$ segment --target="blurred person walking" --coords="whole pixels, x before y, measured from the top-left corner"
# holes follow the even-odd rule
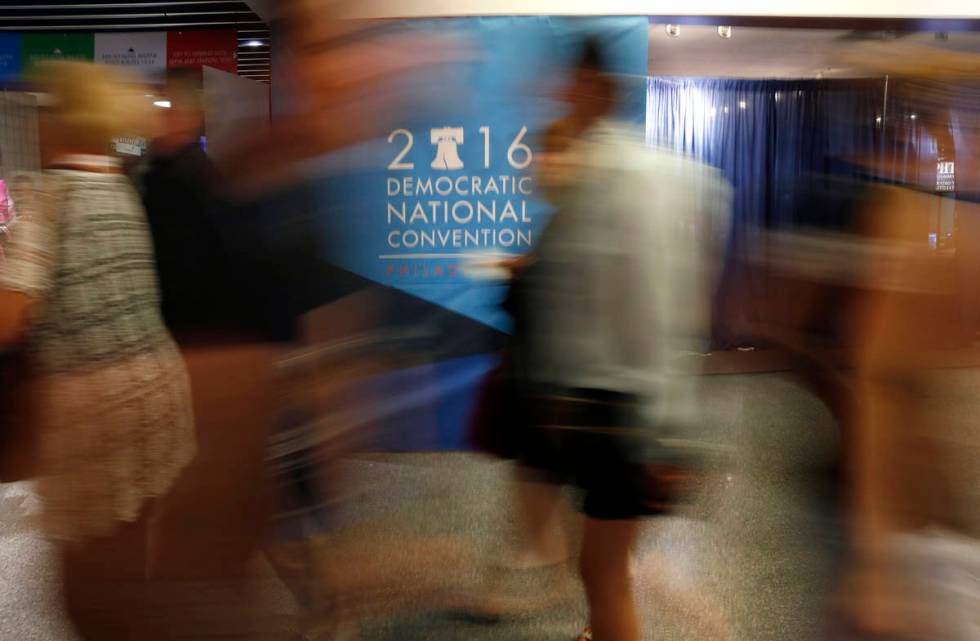
[[[694,372],[683,359],[684,354],[699,351],[706,337],[709,295],[713,271],[708,264],[709,231],[726,228],[727,201],[725,185],[705,167],[645,145],[641,133],[615,121],[618,86],[606,67],[599,42],[587,42],[564,95],[569,113],[551,129],[568,139],[546,187],[558,207],[531,260],[515,280],[519,326],[525,337],[514,366],[521,387],[523,426],[518,447],[524,482],[571,485],[582,491],[585,522],[579,565],[588,603],[591,629],[583,636],[601,641],[638,641],[641,625],[632,594],[631,552],[639,526],[638,518],[668,512],[675,498],[670,474],[686,472],[677,452],[667,451],[660,437],[692,421],[696,396]],[[723,624],[706,623],[708,635],[725,635]],[[535,518],[528,525],[547,524],[547,519]],[[680,598],[665,586],[662,594]]]
[[[0,275],[0,343],[28,342],[31,404],[38,441],[38,490],[44,505],[42,522],[46,536],[61,544],[65,594],[69,616],[84,638],[101,641],[144,638],[140,597],[147,578],[148,527],[157,497],[166,493],[196,451],[187,373],[160,315],[152,246],[140,200],[116,160],[107,155],[112,137],[135,133],[140,116],[136,97],[111,68],[72,62],[46,64],[43,77],[55,105],[41,116],[44,172],[16,197],[20,216],[11,230]]]
[[[171,107],[157,110],[161,128],[151,142],[145,167],[138,179],[153,239],[160,283],[163,318],[181,346],[194,341],[198,334],[226,329],[228,319],[233,318],[227,282],[228,270],[219,231],[220,201],[220,174],[203,149],[201,142],[204,131],[204,112],[202,102],[201,71],[192,69],[179,69],[168,72],[166,95]]]

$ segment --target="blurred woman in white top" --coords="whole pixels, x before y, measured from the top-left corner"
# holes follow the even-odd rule
[[[85,638],[126,638],[127,629],[119,617],[135,610],[123,604],[124,587],[118,581],[143,581],[151,500],[165,493],[196,452],[187,375],[181,358],[161,319],[152,246],[140,200],[116,160],[108,155],[112,137],[133,133],[140,121],[139,94],[110,68],[83,63],[61,62],[46,65],[42,77],[53,104],[40,118],[44,171],[16,195],[19,219],[12,225],[0,274],[0,341],[5,344],[26,343],[32,372],[31,395],[39,444],[37,488],[43,500],[43,524],[46,536],[63,543],[69,612]]]

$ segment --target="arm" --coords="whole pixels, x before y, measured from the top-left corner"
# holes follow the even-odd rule
[[[51,276],[56,248],[56,234],[52,221],[51,195],[33,185],[26,185],[22,190],[17,190],[18,216],[15,223],[10,227],[9,236],[4,248],[4,256],[0,261],[0,351],[12,347],[22,339],[29,325],[35,302],[42,298],[51,285]]]

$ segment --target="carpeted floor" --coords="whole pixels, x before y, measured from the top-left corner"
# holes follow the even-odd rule
[[[831,478],[840,438],[827,410],[810,394],[785,374],[744,374],[706,377],[704,436],[737,448],[737,464],[708,487],[700,501],[682,514],[646,522],[637,552],[636,579],[646,638],[652,641],[690,641],[709,638],[700,621],[712,602],[730,623],[733,641],[803,641],[825,639],[828,600],[844,548],[844,534]],[[557,604],[532,617],[495,624],[476,622],[450,611],[443,597],[478,586],[482,568],[503,553],[514,518],[508,492],[512,468],[468,453],[364,455],[343,463],[344,498],[334,519],[334,533],[325,541],[327,567],[345,584],[356,584],[373,595],[357,629],[345,631],[345,639],[390,641],[571,640],[586,621],[581,589],[570,577]],[[51,549],[39,538],[32,516],[39,507],[27,484],[0,486],[0,641],[67,641],[75,638],[64,618],[57,594],[58,572]],[[975,446],[980,440],[972,417],[978,415],[980,371],[959,370],[946,374],[948,397],[937,397],[937,411],[949,412],[951,424],[961,425]],[[256,583],[251,608],[273,622],[287,622],[293,609],[288,592],[265,567]],[[687,612],[664,586],[700,595]],[[183,585],[182,598],[192,604],[206,593],[207,586]],[[197,639],[219,638],[217,632],[201,632]]]

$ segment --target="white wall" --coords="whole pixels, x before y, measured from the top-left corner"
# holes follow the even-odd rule
[[[252,135],[269,126],[270,112],[270,87],[266,84],[240,77],[236,74],[226,72],[204,66],[203,83],[205,106],[205,131],[208,155],[219,164],[234,148],[236,141],[242,138],[242,132],[247,132]]]
[[[0,95],[0,178],[10,179],[15,173],[39,171],[40,159],[38,121],[38,106],[36,97],[28,93],[2,91]]]

